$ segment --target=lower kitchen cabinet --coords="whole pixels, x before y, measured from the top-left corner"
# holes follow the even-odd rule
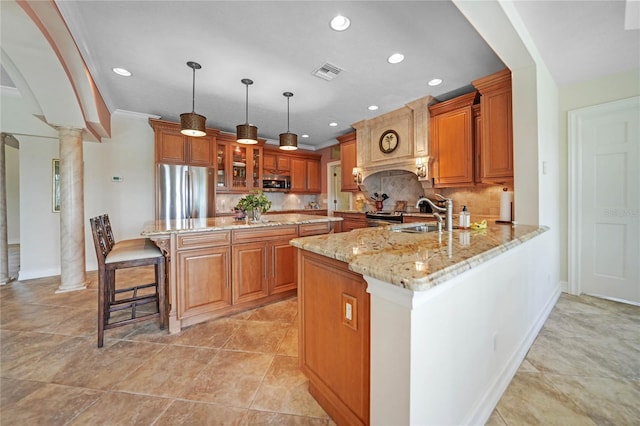
[[[221,309],[231,305],[231,292],[229,268],[230,262],[230,246],[208,247],[178,251],[177,256],[179,279],[183,284],[178,295],[178,306],[177,317],[181,319]]]
[[[274,228],[261,228],[254,230],[241,230],[233,231],[232,261],[233,267],[232,279],[233,285],[233,303],[241,303],[258,299],[290,290],[295,290],[296,286],[294,259],[294,249],[289,244],[289,240],[298,236],[298,226],[285,226]]]
[[[257,242],[259,243],[247,243],[233,246],[233,272],[232,276],[233,288],[233,303],[239,303],[253,300],[268,296],[268,283],[266,275],[267,271],[267,250],[266,243]]]
[[[177,333],[184,327],[239,312],[296,295],[297,288],[297,265],[295,261],[296,249],[289,244],[290,240],[299,236],[317,235],[332,232],[334,223],[327,220],[307,223],[198,232],[186,232],[153,240],[169,255],[168,279],[169,283],[169,333]]]
[[[369,425],[370,384],[370,297],[366,290],[367,284],[361,275],[350,271],[346,263],[303,250],[298,250],[299,276],[298,301],[299,309],[299,358],[302,371],[309,379],[309,391],[338,425]]]
[[[269,294],[274,294],[283,292],[297,288],[296,281],[296,273],[295,248],[289,244],[288,240],[270,243],[269,252],[269,257],[268,262],[270,267]]]
[[[335,212],[332,214],[336,217],[342,217],[344,221],[336,223],[336,232],[348,232],[354,229],[364,228],[367,227],[367,221],[365,213],[339,212]]]

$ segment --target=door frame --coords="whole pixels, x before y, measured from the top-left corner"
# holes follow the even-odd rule
[[[340,160],[335,160],[337,161],[328,162],[326,166],[327,176],[327,202],[328,216],[334,211],[332,202],[336,195],[333,186],[332,173],[331,170],[333,169],[331,168],[342,164]],[[349,195],[349,207],[350,209],[353,201],[351,192]]]
[[[624,99],[572,110],[568,112],[568,157],[569,161],[568,170],[568,279],[568,293],[575,295],[582,294],[582,264],[581,260],[582,252],[582,240],[580,231],[582,224],[581,208],[582,202],[582,164],[580,160],[582,155],[582,123],[584,118],[595,116],[611,112],[630,109],[636,107],[640,101],[640,96],[633,97]]]

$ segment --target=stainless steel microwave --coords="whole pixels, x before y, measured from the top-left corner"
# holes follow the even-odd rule
[[[263,191],[268,192],[286,192],[290,191],[291,187],[290,176],[284,175],[263,175],[262,185]]]

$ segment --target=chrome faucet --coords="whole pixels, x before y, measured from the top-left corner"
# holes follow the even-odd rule
[[[439,194],[434,194],[438,199],[445,202],[445,207],[441,207],[437,205],[432,201],[428,198],[422,196],[417,200],[416,208],[419,208],[422,202],[426,202],[430,205],[433,210],[440,212],[444,212],[446,216],[446,228],[447,232],[452,232],[453,228],[453,203],[452,199],[443,196]],[[437,218],[439,223],[443,222],[439,214]]]

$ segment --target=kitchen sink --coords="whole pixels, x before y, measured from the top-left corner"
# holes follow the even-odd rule
[[[422,224],[413,226],[405,227],[400,227],[393,229],[394,232],[415,233],[425,233],[437,231],[438,227],[436,223],[431,224]]]

